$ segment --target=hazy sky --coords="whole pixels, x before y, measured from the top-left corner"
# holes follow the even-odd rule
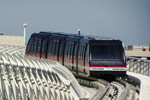
[[[1,0],[0,5],[0,33],[3,33],[11,35],[23,35],[23,23],[28,23],[27,40],[32,32],[47,31],[51,31],[72,33],[76,33],[78,28],[80,28],[82,34],[91,34],[98,35],[104,37],[111,37],[117,39],[121,39],[126,45],[131,44],[144,45],[148,45],[150,42],[150,0]]]

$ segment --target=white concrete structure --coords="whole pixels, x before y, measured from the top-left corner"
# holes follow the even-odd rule
[[[82,89],[77,81],[70,71],[63,66],[56,62],[44,59],[42,59],[18,55],[1,54],[0,52],[0,70],[1,74],[0,79],[0,98],[3,100],[20,100],[20,98],[23,100],[28,100],[30,97],[30,100],[80,100],[87,97],[86,92]]]
[[[139,57],[150,57],[150,51],[138,51],[126,50],[125,52],[126,56],[130,56]]]
[[[149,50],[150,47],[148,46],[139,46],[135,45],[132,45],[128,46],[128,48],[125,52],[126,56],[130,56],[141,57],[150,57],[150,48]]]
[[[130,45],[129,47],[128,45],[128,50],[135,51],[149,51],[149,46],[142,46],[134,45]]]
[[[21,46],[25,46],[24,40],[24,36],[18,36],[4,35],[0,35],[0,44],[5,45],[12,45]]]
[[[140,94],[139,97],[140,95],[139,100],[150,100],[150,77],[143,75],[131,72],[127,72],[127,74],[134,77],[139,79],[141,81],[140,90]]]
[[[20,98],[23,100],[28,100],[30,97],[30,100],[78,100],[91,98],[88,96],[90,96],[88,92],[82,89],[77,81],[73,75],[67,68],[56,62],[47,59],[43,59],[27,56],[24,55],[24,49],[26,48],[19,46],[12,46],[0,45],[0,74],[1,72],[0,79],[0,99],[5,100],[20,100]]]
[[[21,46],[7,45],[0,45],[0,52],[4,54],[12,54],[21,55],[25,55],[25,46]]]
[[[140,58],[128,57],[128,63],[127,61],[128,71],[129,71],[131,72],[127,72],[127,74],[132,76],[138,79],[139,79],[141,84],[140,85],[140,100],[150,100],[150,62],[149,60],[145,60]]]

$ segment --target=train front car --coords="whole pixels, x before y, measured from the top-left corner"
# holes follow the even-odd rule
[[[122,42],[119,40],[91,40],[89,43],[89,48],[90,52],[89,53],[90,61],[89,63],[90,75],[95,77],[104,75],[113,75],[111,76],[125,75],[126,73],[126,59],[123,46],[122,47]]]

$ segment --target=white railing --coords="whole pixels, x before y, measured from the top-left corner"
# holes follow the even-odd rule
[[[146,60],[139,58],[132,57],[128,57],[127,60],[128,71],[129,71],[141,74],[148,76],[150,76],[150,61],[148,60]]]
[[[19,46],[5,45],[0,45],[0,52],[4,54],[17,54],[24,55],[25,51],[25,47],[23,46]]]

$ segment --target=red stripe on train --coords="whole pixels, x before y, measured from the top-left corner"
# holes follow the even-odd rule
[[[100,67],[100,68],[102,67],[105,68],[103,67],[108,68],[126,68],[126,66],[88,66],[91,67]]]

